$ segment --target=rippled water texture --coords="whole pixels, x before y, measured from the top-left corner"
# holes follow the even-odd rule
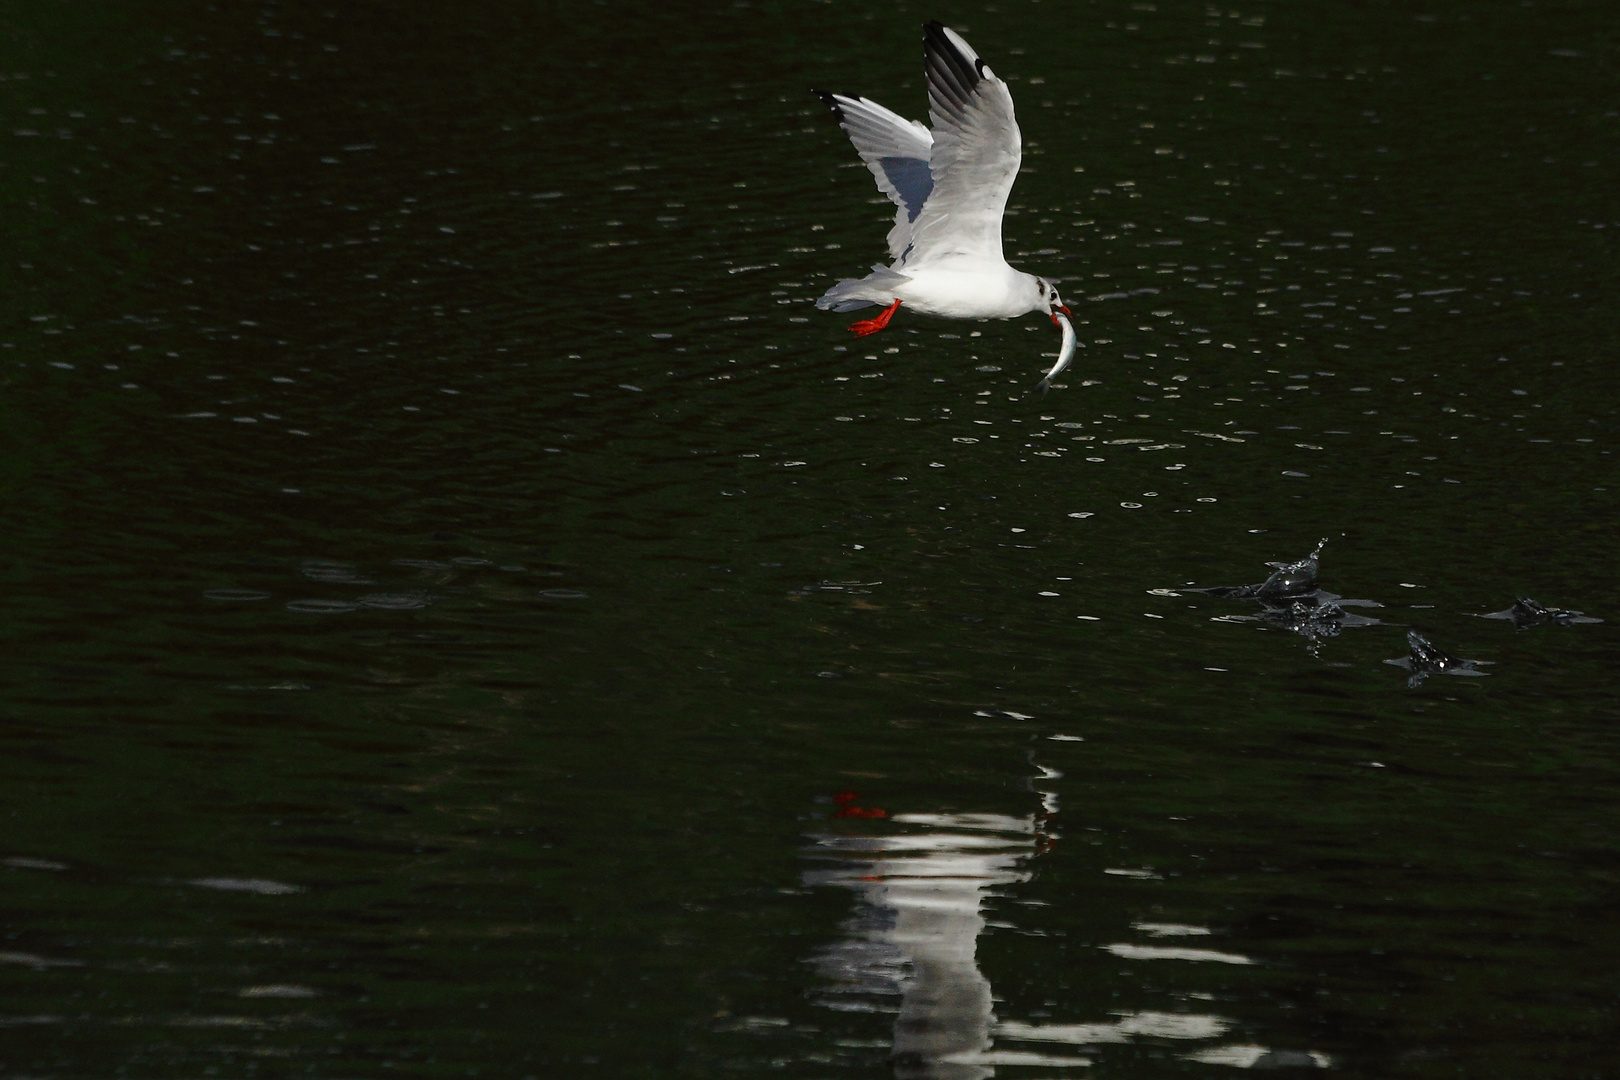
[[[1593,2],[947,4],[247,4],[13,4],[0,19],[0,484],[6,515],[0,686],[0,1076],[1015,1077],[1213,1075],[1271,1067],[1355,1076],[1592,1077],[1620,1071],[1614,563],[1620,46],[1613,5]],[[1027,394],[1059,345],[1048,322],[950,323],[901,312],[882,335],[856,340],[814,298],[880,258],[891,212],[810,86],[851,91],[922,116],[921,21],[957,26],[1013,88],[1027,151],[1005,229],[1015,264],[1060,280],[1084,347],[1045,399]],[[1515,618],[1520,598],[1564,615]]]

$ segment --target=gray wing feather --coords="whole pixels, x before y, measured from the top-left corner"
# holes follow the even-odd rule
[[[864,98],[816,91],[832,110],[860,156],[872,173],[880,191],[897,205],[895,223],[887,238],[891,258],[900,259],[911,245],[913,225],[923,211],[936,182],[929,161],[934,137],[920,122],[909,121],[883,106]]]

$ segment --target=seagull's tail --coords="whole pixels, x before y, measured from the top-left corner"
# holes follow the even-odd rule
[[[874,305],[888,305],[896,299],[894,290],[897,285],[909,280],[908,276],[887,267],[874,264],[872,274],[860,279],[843,279],[833,286],[815,303],[818,309],[843,313]]]

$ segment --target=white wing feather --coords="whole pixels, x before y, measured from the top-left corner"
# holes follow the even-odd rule
[[[1021,138],[1008,85],[996,76],[959,35],[935,21],[925,25],[925,59],[933,140],[930,163],[933,190],[910,230],[911,247],[898,256],[901,267],[963,256],[1003,261],[1001,223],[1010,192],[1021,163]]]

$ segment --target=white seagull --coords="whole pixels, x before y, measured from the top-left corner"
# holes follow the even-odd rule
[[[1021,163],[1021,138],[1009,89],[957,33],[935,20],[924,24],[924,47],[931,130],[866,98],[815,91],[828,104],[882,190],[899,208],[887,239],[892,264],[874,265],[868,277],[841,280],[816,301],[819,309],[843,312],[874,305],[885,306],[875,318],[855,322],[849,330],[863,337],[884,329],[902,304],[922,313],[950,318],[1012,318],[1031,312],[1046,312],[1064,335],[1058,361],[1035,388],[1044,393],[1075,352],[1076,338],[1069,312],[1051,281],[1009,267],[1003,255],[1001,229],[1005,206]]]

